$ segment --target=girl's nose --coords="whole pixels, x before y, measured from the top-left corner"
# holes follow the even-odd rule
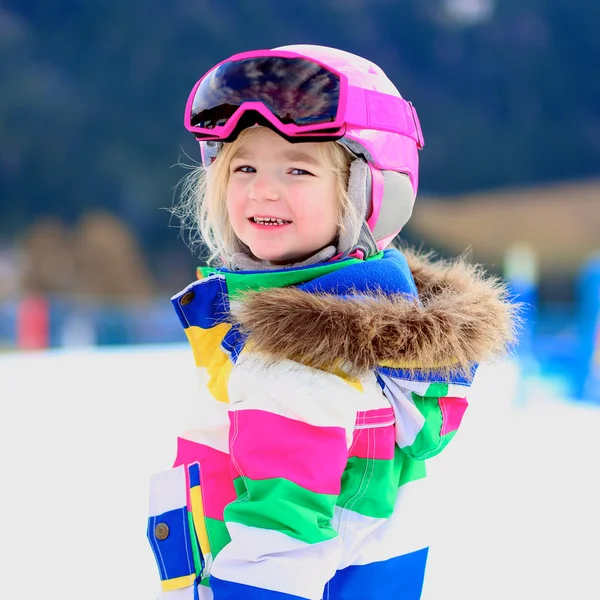
[[[280,194],[279,187],[275,179],[269,175],[256,173],[252,180],[249,190],[250,198],[257,201],[274,201],[280,199]]]

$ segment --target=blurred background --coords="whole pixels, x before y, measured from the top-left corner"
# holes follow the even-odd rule
[[[597,341],[600,205],[600,4],[586,0],[402,0],[256,0],[86,1],[0,0],[0,347],[4,352],[22,348],[159,343],[184,340],[168,299],[193,279],[199,258],[188,248],[170,209],[178,196],[177,184],[199,157],[195,139],[183,129],[182,112],[191,86],[210,66],[238,51],[296,43],[332,45],[362,55],[379,64],[418,110],[427,144],[421,155],[420,192],[413,216],[400,237],[449,257],[467,250],[491,272],[505,276],[531,308],[521,351],[560,381],[570,395],[581,397]]]
[[[183,128],[183,109],[191,87],[208,68],[235,52],[295,43],[333,45],[378,63],[418,110],[425,135],[418,201],[402,240],[449,257],[467,251],[491,273],[505,278],[514,297],[526,303],[524,326],[516,353],[502,365],[484,365],[478,373],[461,435],[431,466],[446,510],[439,511],[440,550],[433,553],[427,600],[436,600],[458,589],[462,599],[600,598],[596,574],[600,549],[599,493],[595,480],[600,397],[600,3],[584,0],[126,0],[0,0],[0,455],[3,486],[4,542],[9,550],[11,598],[34,598],[41,589],[57,598],[108,598],[152,598],[156,587],[156,570],[145,537],[148,476],[171,465],[177,435],[194,409],[192,357],[169,298],[193,280],[199,261],[169,210],[178,199],[178,182],[199,159],[197,143]]]

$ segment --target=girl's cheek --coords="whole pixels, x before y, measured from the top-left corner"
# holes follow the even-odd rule
[[[227,189],[227,195],[230,196],[239,196],[240,193],[243,188],[239,180],[235,179],[231,180],[231,178]]]

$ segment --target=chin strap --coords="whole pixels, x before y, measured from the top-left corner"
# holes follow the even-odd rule
[[[375,240],[365,220],[363,220],[359,239],[353,250],[360,250],[363,254],[363,258],[368,258],[378,253],[379,249]]]
[[[259,271],[280,270],[284,268],[297,268],[328,261],[334,257],[337,251],[335,246],[328,246],[318,251],[314,254],[298,262],[287,264],[285,266],[256,258],[248,247],[237,239],[237,250],[229,257],[224,262],[226,267],[233,271]]]

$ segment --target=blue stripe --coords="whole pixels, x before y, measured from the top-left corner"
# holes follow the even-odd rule
[[[328,584],[323,597],[329,600],[364,600],[370,598],[381,600],[420,600],[422,592],[428,548],[385,561],[364,565],[348,567],[338,572]],[[215,599],[222,600],[287,600],[307,600],[303,597],[274,591],[238,583],[221,580],[210,575],[210,586],[213,591]]]
[[[349,265],[343,268],[299,285],[299,289],[312,293],[328,293],[351,298],[364,294],[369,295],[381,293],[387,295],[404,294],[409,300],[418,299],[418,294],[416,286],[405,256],[395,249],[384,250],[383,257],[379,260],[370,260]]]
[[[393,378],[419,382],[452,384],[465,385],[471,385],[478,367],[478,363],[473,363],[470,368],[470,372],[466,374],[460,372],[449,374],[434,369],[428,370],[421,369],[407,370],[399,368],[383,367],[377,367],[378,372]]]
[[[211,575],[210,578],[210,587],[213,592],[215,599],[222,600],[308,600],[307,598],[284,593],[233,582],[218,579]]]
[[[224,276],[212,275],[207,278],[191,284],[171,299],[173,305],[183,327],[196,326],[205,329],[209,329],[221,323],[229,321],[230,312],[226,286]],[[182,305],[181,300],[185,295],[186,303]]]
[[[236,363],[239,355],[245,344],[247,336],[241,333],[238,325],[233,325],[229,331],[225,335],[221,343],[222,347],[230,356],[233,363]]]
[[[370,598],[381,600],[420,600],[422,592],[428,548],[385,561],[362,565],[348,567],[338,572],[329,583],[324,597],[333,600],[364,600]]]
[[[199,463],[194,463],[189,465],[188,469],[189,473],[189,478],[190,488],[200,485],[200,478]]]

